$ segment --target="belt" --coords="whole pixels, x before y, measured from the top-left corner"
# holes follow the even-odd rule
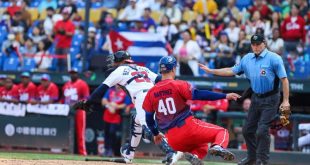
[[[149,91],[149,89],[146,89],[142,90],[143,93],[145,93]],[[136,97],[132,97],[135,99],[136,99]]]
[[[171,129],[176,127],[180,128],[185,125],[185,120],[180,120],[182,121],[178,121],[178,122],[174,127],[170,128],[168,128],[161,131],[165,134]]]
[[[254,93],[255,96],[261,98],[263,98],[271,96],[279,92],[278,88],[277,90],[274,90],[261,94]]]

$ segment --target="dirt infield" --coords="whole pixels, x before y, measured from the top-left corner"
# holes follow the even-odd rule
[[[4,159],[0,158],[0,165],[120,165],[120,163],[106,162],[98,162],[94,161],[90,162],[83,161],[65,160],[29,160],[11,159]],[[134,163],[132,164],[135,165],[142,165],[139,163],[140,164]],[[150,165],[152,164],[147,164]]]

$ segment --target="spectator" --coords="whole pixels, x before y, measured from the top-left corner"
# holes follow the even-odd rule
[[[272,14],[271,21],[267,21],[266,24],[264,35],[268,38],[272,38],[272,30],[276,28],[279,29],[281,28],[281,24],[280,13],[276,12],[273,12]]]
[[[30,74],[29,72],[23,72],[21,75],[21,83],[18,85],[19,101],[23,103],[35,103],[36,92],[36,88],[35,84],[31,81]]]
[[[219,41],[211,45],[212,50],[213,50],[218,53],[217,54],[215,62],[215,68],[231,67],[232,66],[235,64],[233,57],[233,43],[231,43],[226,32],[221,32],[219,35]]]
[[[21,7],[17,5],[17,0],[10,0],[12,4],[10,5],[12,6],[7,7],[7,11],[10,16],[13,17],[14,15],[17,11],[21,11]]]
[[[23,32],[25,31],[26,33],[29,27],[27,25],[26,21],[22,20],[22,13],[21,11],[17,11],[13,16],[11,22],[11,30],[14,32]]]
[[[51,36],[53,32],[54,22],[55,24],[54,19],[54,17],[53,19],[55,12],[55,11],[52,7],[48,7],[46,10],[46,13],[47,15],[44,21],[43,22],[44,31],[47,36]]]
[[[210,15],[214,15],[217,14],[218,10],[218,8],[217,3],[213,0],[197,0],[193,7],[193,11],[198,12],[200,14],[204,14],[206,16],[210,14]]]
[[[154,32],[156,28],[156,24],[154,20],[151,16],[151,12],[152,12],[150,8],[145,8],[144,11],[144,13],[142,17],[141,18],[143,22],[143,27],[148,30],[151,31],[153,31]],[[152,29],[154,30],[151,30]]]
[[[8,34],[8,40],[5,40],[2,44],[2,52],[6,54],[7,56],[11,56],[12,55],[17,57],[19,56],[16,50],[19,49],[20,45],[19,42],[16,41],[15,36],[15,35],[11,33],[12,34]]]
[[[58,9],[57,8],[57,1],[55,0],[42,0],[38,7],[38,10],[40,14],[45,10],[49,8],[53,9],[54,10]]]
[[[239,38],[235,46],[235,47],[234,51],[235,50],[234,54],[240,57],[239,60],[236,60],[236,63],[240,63],[239,62],[243,56],[251,51],[251,46],[250,41],[246,39],[246,33],[244,31],[240,31],[239,33],[239,37],[237,38]]]
[[[271,13],[272,15],[272,10],[265,4],[265,0],[255,0],[254,4],[249,10],[249,12],[253,15],[256,11],[260,12],[260,13],[262,20],[265,20],[270,19]]]
[[[54,27],[55,39],[56,49],[55,51],[56,55],[61,56],[60,60],[59,58],[58,61],[58,68],[56,68],[60,71],[66,71],[68,67],[67,62],[67,58],[71,45],[73,34],[74,36],[75,28],[73,23],[70,19],[70,9],[64,8],[62,12],[63,18],[63,20],[56,22],[56,23]]]
[[[46,34],[45,36],[43,31],[42,33],[39,27],[33,27],[32,34],[30,34],[29,38],[30,38],[32,39],[34,44],[38,44],[39,42],[44,40],[45,38],[46,40]]]
[[[105,36],[112,30],[116,30],[117,28],[115,19],[114,19],[112,14],[107,12],[103,12],[100,19],[99,24],[99,25],[101,29],[102,35]]]
[[[197,76],[199,75],[198,70],[198,60],[200,60],[201,54],[201,50],[197,42],[192,40],[191,39],[191,34],[189,30],[182,32],[182,40],[178,40],[174,48],[173,53],[177,58],[180,65],[180,75],[186,75]]]
[[[137,8],[139,8],[141,10],[145,10],[145,8],[149,8],[153,5],[155,1],[153,0],[138,0],[136,4]]]
[[[69,105],[73,105],[75,103],[79,100],[86,99],[89,95],[89,88],[86,82],[79,78],[78,72],[77,68],[73,68],[68,72],[70,73],[71,81],[66,82],[64,86],[63,87],[64,99],[64,103]],[[80,109],[76,111],[75,117],[75,121],[79,121],[75,123],[76,137],[78,138],[76,139],[77,145],[78,154],[85,156],[87,155],[87,153],[85,143],[85,138],[86,118],[86,114],[84,110]]]
[[[36,46],[34,44],[32,39],[31,38],[27,38],[25,42],[24,47],[23,45],[20,49],[20,52],[23,57],[33,57],[35,54],[37,50],[36,51]]]
[[[184,0],[182,6],[184,11],[191,11],[195,3],[193,0]]]
[[[129,97],[127,97],[125,92],[123,91],[119,85],[117,85],[113,88],[109,89],[102,100],[102,104],[105,108],[103,116],[104,125],[105,145],[105,151],[103,156],[107,156],[110,157],[115,156],[116,151],[113,149],[118,148],[116,145],[119,140],[120,143],[120,137],[116,134],[120,133],[121,129],[121,112],[126,106],[130,104],[130,100]]]
[[[252,35],[255,34],[256,30],[259,28],[265,29],[265,23],[262,21],[261,16],[259,11],[255,11],[252,16],[251,21],[249,20],[247,20],[246,28],[246,32],[248,35]]]
[[[227,112],[228,106],[229,108],[229,103],[227,99],[219,99],[221,100],[211,101],[206,101],[204,105],[203,104],[203,109],[204,113],[208,115],[210,118],[210,123],[216,124],[217,120],[217,114],[219,111],[223,112]],[[218,92],[222,93],[223,91],[222,86],[219,84],[214,84],[212,88],[213,93],[214,92]]]
[[[66,1],[66,5],[62,6],[59,11],[60,14],[63,14],[64,11],[69,13],[69,19],[74,18],[77,16],[78,16],[78,12],[76,4],[76,0],[66,0],[65,3]]]
[[[118,9],[119,8],[120,0],[115,0],[111,1],[107,0],[103,0],[102,5],[103,8],[116,9]]]
[[[56,84],[52,82],[50,76],[47,74],[43,74],[41,78],[41,83],[37,88],[37,103],[42,104],[50,104],[55,103],[58,101],[59,97],[59,90]]]
[[[168,16],[170,19],[171,23],[177,24],[175,23],[180,23],[182,16],[181,10],[175,5],[175,0],[167,0],[167,2],[166,6],[162,8],[162,12],[163,14]]]
[[[18,97],[19,99],[18,91],[18,87],[13,83],[13,79],[9,77],[8,77],[3,81],[5,81],[4,83],[4,87],[2,91],[2,93],[0,93],[0,101],[5,102],[14,103],[18,103]]]
[[[274,28],[272,33],[273,35],[272,39],[267,40],[267,44],[270,51],[274,52],[280,55],[283,55],[284,46],[284,42],[282,38],[280,36],[280,32],[278,28]]]
[[[151,5],[151,10],[154,11],[160,11],[160,10],[164,5],[165,1],[164,3],[164,0],[154,0],[156,1],[152,4],[154,5]]]
[[[309,11],[308,2],[305,0],[296,0],[295,2],[299,9],[300,13],[299,13],[301,17],[302,17],[306,20],[307,15]]]
[[[130,4],[131,5],[126,6],[122,13],[121,12],[118,18],[120,21],[131,21],[136,20],[141,18],[142,14],[142,10],[136,6],[136,0],[129,0]]]
[[[299,9],[297,5],[295,4],[294,3],[291,7],[291,15],[285,19],[284,20],[282,23],[281,28],[281,35],[283,38],[285,42],[285,47],[287,51],[294,51],[299,43],[305,43],[306,32],[305,27],[305,23],[304,19],[300,16],[299,15]]]
[[[237,24],[236,20],[232,19],[231,19],[229,23],[227,28],[224,30],[228,35],[229,40],[233,43],[235,44],[238,40],[240,29],[237,25]]]
[[[50,56],[48,51],[46,51],[45,41],[44,43],[44,41],[40,41],[38,44],[38,50],[35,54],[34,59],[36,64],[37,70],[35,71],[42,72],[47,72],[49,68],[50,68],[52,63],[52,59],[51,56]]]
[[[161,20],[161,21],[160,25],[156,28],[156,32],[160,34],[165,37],[168,42],[172,42],[172,40],[176,37],[174,37],[178,32],[178,31],[175,25],[171,23],[169,17],[166,15],[164,15]]]
[[[25,33],[31,25],[32,24],[32,20],[30,12],[28,10],[28,6],[26,2],[22,1],[21,6],[21,20],[26,23],[27,29],[24,29]]]
[[[218,21],[222,21],[226,19],[234,19],[238,21],[238,22],[240,21],[242,16],[241,15],[239,10],[235,5],[235,0],[228,0],[228,2],[227,7],[223,7],[219,13],[217,19]]]

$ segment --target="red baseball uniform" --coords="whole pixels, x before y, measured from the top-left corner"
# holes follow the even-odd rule
[[[226,149],[229,139],[229,135],[227,130],[221,127],[208,123],[202,121],[193,117],[191,113],[189,105],[186,104],[187,100],[192,100],[192,89],[190,84],[184,81],[176,80],[169,80],[164,80],[158,83],[152,88],[148,92],[145,98],[143,106],[144,110],[151,113],[155,112],[156,116],[156,120],[158,125],[161,130],[163,130],[170,146],[176,151],[189,152],[196,155],[202,160],[206,155],[208,150],[208,143],[211,143],[219,145]]]
[[[8,100],[14,99],[18,99],[19,97],[18,91],[18,87],[17,85],[13,85],[11,89],[6,89],[8,88],[3,87],[0,94],[1,98],[6,99],[10,99]]]
[[[50,84],[46,89],[41,85],[40,84],[37,88],[37,96],[39,100],[44,102],[52,100],[55,101],[57,101],[59,97],[59,91],[57,85],[52,82],[50,82]]]
[[[108,100],[109,102],[113,102],[117,104],[121,104],[125,103],[126,97],[126,93],[122,90],[117,91],[114,89],[109,89],[109,90],[106,94],[104,98]],[[103,116],[104,123],[105,122],[115,124],[120,124],[121,122],[121,110],[119,109],[117,109],[115,113],[111,113],[108,109],[105,109]]]
[[[89,95],[89,88],[86,82],[80,79],[79,79],[74,82],[70,81],[68,81],[63,87],[64,99],[64,103],[67,104],[72,105],[79,100],[86,99]],[[87,155],[87,153],[85,143],[85,139],[86,119],[86,114],[84,110],[77,110],[75,116],[75,124],[77,140],[78,149],[78,153],[82,155]]]
[[[28,82],[30,83],[26,86],[24,86],[21,82],[18,86],[19,100],[25,102],[27,102],[31,100],[35,99],[36,91],[37,88],[35,84],[31,82]]]

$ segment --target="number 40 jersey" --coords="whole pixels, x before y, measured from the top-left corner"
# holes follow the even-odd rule
[[[186,104],[187,100],[192,100],[192,86],[188,82],[179,80],[166,79],[159,82],[154,87],[149,90],[144,100],[143,109],[147,112],[156,113],[156,120],[158,125],[161,130],[167,130],[176,126],[181,126],[186,118],[192,115],[189,105]]]
[[[132,99],[140,92],[145,92],[147,91],[154,86],[154,83],[158,75],[152,72],[147,68],[146,67],[138,66],[134,64],[124,64],[126,65],[121,65],[119,66],[107,76],[103,83],[109,86],[110,87],[117,85],[117,84],[121,86],[126,89]]]

